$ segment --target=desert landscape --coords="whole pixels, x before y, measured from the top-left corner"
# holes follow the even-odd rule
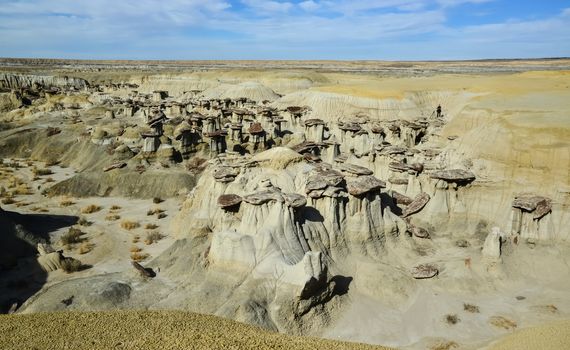
[[[1,58],[0,69],[0,313],[0,349],[71,348],[75,349],[204,348],[317,349],[570,349],[570,59],[396,62],[382,61],[109,61]]]

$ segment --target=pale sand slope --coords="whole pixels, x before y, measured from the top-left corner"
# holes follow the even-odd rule
[[[506,337],[492,345],[489,349],[492,350],[555,350],[570,349],[570,321],[561,321],[533,328],[520,330]]]
[[[256,327],[213,316],[203,315],[186,312],[166,311],[119,311],[115,312],[81,313],[76,312],[56,313],[42,313],[30,315],[0,315],[0,349],[91,349],[266,349],[388,349],[383,347],[361,344],[291,336],[266,331]]]

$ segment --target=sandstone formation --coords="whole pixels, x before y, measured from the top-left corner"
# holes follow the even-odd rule
[[[500,76],[505,87],[487,76],[397,77],[321,71],[268,72],[176,71],[145,73],[146,68],[121,75],[79,70],[74,75],[0,73],[0,163],[2,207],[0,222],[11,234],[2,237],[0,267],[11,273],[0,277],[0,286],[15,291],[1,298],[3,311],[16,304],[15,312],[134,309],[181,309],[218,315],[284,333],[333,337],[420,348],[430,347],[429,341],[445,337],[474,348],[498,333],[487,321],[497,313],[509,313],[520,322],[538,322],[529,303],[556,304],[561,311],[570,304],[560,296],[567,290],[569,206],[566,110],[570,108],[560,87],[568,85],[568,78],[541,73],[538,80],[532,72]],[[62,229],[79,221],[96,243],[93,247],[79,237],[75,243],[61,244]],[[60,270],[66,258],[85,258],[91,268],[68,275]],[[460,315],[461,322],[451,326],[444,316],[466,311],[471,302],[481,304],[479,315]],[[545,99],[554,88],[557,94],[548,110],[531,103],[534,95]],[[25,298],[12,300],[17,289],[36,279]],[[37,235],[29,226],[42,227]],[[445,113],[434,113],[440,104]]]

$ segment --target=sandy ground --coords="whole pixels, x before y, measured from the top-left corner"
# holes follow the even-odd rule
[[[537,349],[544,350],[557,350],[570,349],[570,321],[561,321],[541,326],[522,330],[503,338],[489,347],[490,350],[533,350]]]
[[[168,311],[144,312],[126,311],[99,313],[79,313],[75,312],[22,315],[0,316],[0,348],[5,350],[14,349],[107,349],[388,349],[383,347],[353,343],[347,343],[311,338],[289,336],[277,333],[268,332],[259,328],[217,317],[184,312]]]
[[[123,271],[130,268],[131,253],[136,247],[145,258],[141,260],[143,264],[158,255],[172,244],[175,239],[169,232],[170,220],[178,210],[182,199],[178,198],[170,198],[154,204],[152,199],[134,199],[114,197],[74,198],[60,196],[51,198],[42,195],[42,190],[55,183],[73,176],[74,172],[71,168],[62,168],[56,165],[47,167],[44,163],[20,159],[4,159],[3,170],[9,168],[6,164],[17,162],[21,167],[7,174],[19,178],[29,186],[30,193],[14,196],[15,203],[2,205],[4,210],[15,211],[24,214],[34,214],[74,216],[85,219],[88,225],[74,225],[85,233],[81,238],[84,242],[66,246],[60,244],[60,237],[70,229],[66,227],[50,233],[50,238],[55,249],[64,249],[64,255],[79,259],[91,268],[73,274],[73,278]],[[71,277],[60,270],[49,274],[47,286]],[[48,168],[54,173],[34,179],[31,170],[34,166],[41,169]],[[164,237],[151,245],[144,242],[149,232],[158,232]],[[97,205],[101,209],[93,213],[82,213],[83,209],[90,205]],[[138,227],[128,230],[121,225],[128,221],[136,223]],[[9,187],[8,178],[2,178],[0,182],[0,186]],[[81,252],[82,245],[92,247]],[[164,217],[158,218],[158,208]],[[149,216],[150,211],[157,211]]]

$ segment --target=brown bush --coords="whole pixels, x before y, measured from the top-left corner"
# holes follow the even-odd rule
[[[62,270],[68,273],[79,271],[81,270],[83,266],[81,262],[81,261],[78,260],[70,257],[67,257],[61,261],[61,266]]]
[[[81,213],[85,214],[89,214],[97,212],[101,210],[102,208],[99,206],[92,204],[88,206],[83,208],[81,211]]]
[[[132,260],[137,262],[141,261],[145,259],[150,255],[146,253],[133,252],[132,254],[131,252],[131,258]]]
[[[34,167],[32,170],[34,176],[41,176],[52,175],[53,173],[52,169],[44,168],[39,169],[41,168]]]
[[[147,216],[151,216],[157,214],[163,213],[165,211],[159,208],[154,208],[147,211]]]
[[[511,330],[517,327],[517,323],[514,321],[506,318],[502,316],[493,316],[489,318],[489,323],[494,326],[500,328],[507,330]]]
[[[478,306],[471,304],[465,303],[463,304],[464,308],[464,312],[465,311],[472,313],[479,313],[480,311]]]
[[[122,209],[121,207],[117,205],[114,205],[108,210],[113,211],[114,211]]]
[[[145,244],[148,245],[152,244],[160,240],[164,237],[163,235],[156,231],[152,231],[154,232],[147,233],[145,240]]]
[[[105,218],[106,221],[116,221],[120,219],[121,217],[120,215],[112,214],[108,215]]]
[[[68,232],[64,234],[60,237],[60,242],[64,245],[69,245],[82,242],[84,240],[80,237],[86,234],[82,231],[74,227],[70,227],[72,228],[69,228]]]
[[[78,250],[79,254],[83,255],[92,251],[94,247],[94,244],[89,242],[83,242],[80,246]]]
[[[157,216],[158,219],[162,219],[166,217],[167,217],[167,213],[166,215],[163,211],[161,214],[160,212]]]
[[[158,225],[151,223],[149,223],[145,225],[145,229],[153,230],[158,228]]]
[[[131,246],[130,251],[132,253],[137,253],[142,251],[142,248],[141,248],[137,246]]]
[[[163,202],[163,199],[162,199],[158,197],[154,197],[153,199],[153,203],[155,204],[159,204]]]
[[[60,202],[60,206],[65,207],[67,207],[75,204],[76,203],[69,199],[62,199]]]
[[[448,324],[453,325],[457,324],[460,320],[458,316],[455,314],[449,314],[445,316],[445,319]]]
[[[16,201],[11,197],[7,197],[9,198],[3,198],[1,202],[3,204],[7,205],[16,203]]]
[[[121,228],[122,228],[129,231],[134,229],[140,227],[140,225],[138,222],[127,220],[125,220],[121,222]]]

